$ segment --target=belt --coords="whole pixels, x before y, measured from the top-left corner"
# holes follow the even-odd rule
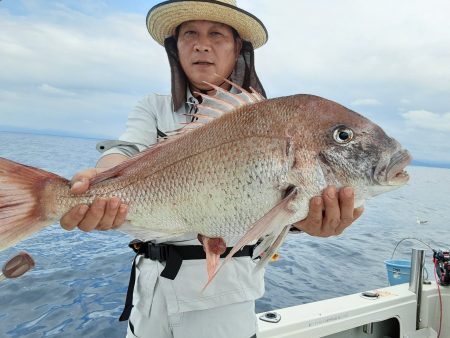
[[[133,249],[136,254],[131,271],[124,310],[120,317],[119,321],[123,321],[128,320],[133,306],[132,301],[135,279],[136,257],[142,254],[145,258],[161,262],[166,262],[166,265],[160,275],[162,277],[174,280],[182,264],[182,260],[188,260],[205,259],[206,255],[203,246],[199,245],[178,246],[167,244],[157,244],[150,242],[145,242],[138,240],[134,240],[129,243],[129,247]],[[256,245],[251,245],[249,246],[245,246],[233,255],[233,257],[253,256],[253,252]],[[225,258],[232,249],[232,247],[227,247],[225,251],[220,257]]]

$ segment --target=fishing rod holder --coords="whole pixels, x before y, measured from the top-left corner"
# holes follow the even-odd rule
[[[409,290],[415,293],[417,298],[416,329],[419,330],[420,326],[420,317],[421,303],[423,280],[423,276],[425,261],[425,249],[419,249],[413,248],[412,251],[411,268],[411,272],[409,286]]]

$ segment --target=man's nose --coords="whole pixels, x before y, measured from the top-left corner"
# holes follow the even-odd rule
[[[195,51],[200,52],[209,52],[211,48],[210,49],[210,44],[208,39],[206,38],[199,37],[196,42],[194,46]]]

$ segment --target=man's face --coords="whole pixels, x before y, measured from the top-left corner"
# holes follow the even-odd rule
[[[227,78],[231,73],[234,68],[237,57],[239,55],[241,44],[240,40],[235,41],[232,30],[229,26],[216,22],[196,20],[185,22],[180,26],[177,46],[181,65],[190,82],[196,89],[205,90],[211,90],[209,86],[203,83],[203,81],[218,85],[223,84],[223,78]]]

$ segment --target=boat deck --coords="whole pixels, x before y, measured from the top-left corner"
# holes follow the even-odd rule
[[[259,320],[259,338],[290,337],[302,337],[307,338],[322,337],[339,338],[343,337],[350,338],[356,337],[385,338],[407,337],[412,338],[429,337],[437,338],[439,329],[440,305],[437,284],[423,285],[420,323],[420,329],[416,331],[416,311],[417,307],[416,294],[410,291],[407,283],[375,290],[379,294],[378,298],[364,298],[361,293],[275,310],[282,317],[278,323],[273,323]],[[440,287],[443,305],[443,317],[440,338],[450,338],[450,321],[446,320],[450,313],[450,287]],[[258,318],[264,314],[257,314]]]

